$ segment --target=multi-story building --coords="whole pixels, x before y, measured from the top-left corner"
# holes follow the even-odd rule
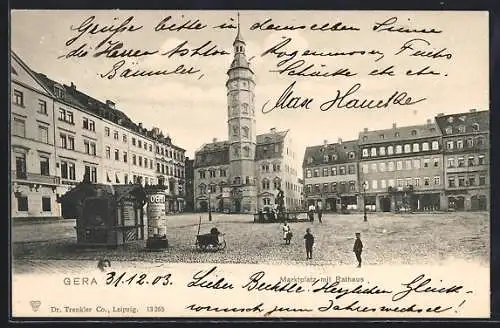
[[[245,49],[246,45],[242,38],[238,26],[238,32],[233,44],[234,58],[227,73],[229,78],[226,83],[228,104],[227,112],[228,118],[228,141],[218,141],[214,139],[212,143],[205,144],[195,153],[194,174],[194,183],[195,209],[205,211],[209,207],[223,211],[238,212],[255,212],[259,209],[275,204],[275,197],[279,187],[285,192],[285,206],[290,207],[299,206],[300,195],[297,177],[298,171],[289,131],[277,131],[273,129],[268,133],[261,135],[256,135],[256,125],[254,105],[254,91],[255,87],[254,74],[245,55]]]
[[[182,210],[184,186],[184,150],[173,144],[170,138],[158,140],[153,132],[143,128],[141,123],[135,124],[109,100],[104,103],[79,91],[73,83],[68,86],[57,82],[40,73],[34,72],[12,51],[11,71],[12,83],[12,131],[11,136],[12,170],[12,217],[29,216],[61,216],[61,210],[56,200],[79,182],[87,175],[91,182],[110,184],[131,183],[158,184],[155,155],[156,145],[163,142],[171,151],[171,174],[173,186],[169,193],[172,199],[176,199],[167,204],[167,210]]]
[[[60,177],[56,169],[56,150],[54,146],[55,135],[57,131],[54,116],[54,103],[52,91],[45,87],[17,55],[12,54],[11,67],[11,133],[10,143],[11,149],[11,217],[18,217],[32,216],[37,217],[58,216],[59,207],[56,201],[57,197],[57,189],[60,184]]]
[[[398,210],[427,211],[442,209],[445,201],[443,174],[442,140],[440,130],[433,120],[428,120],[426,124],[412,126],[398,127],[394,123],[392,129],[369,131],[365,128],[359,135],[359,146],[361,154],[359,165],[359,171],[360,191],[364,194],[365,206],[369,209],[383,212]]]
[[[303,162],[304,185],[305,189],[304,193],[306,205],[318,205],[325,211],[340,212],[342,208],[347,209],[357,209],[359,194],[358,171],[358,140],[348,141],[343,141],[339,138],[338,142],[329,144],[326,139],[323,145],[313,146],[306,148]]]
[[[471,110],[467,112],[446,115],[440,114],[435,118],[443,136],[444,154],[444,178],[446,198],[445,206],[450,209],[459,210],[489,210],[490,183],[489,166],[489,111],[481,111]]]

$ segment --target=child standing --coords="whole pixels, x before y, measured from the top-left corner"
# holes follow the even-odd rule
[[[363,247],[363,244],[360,238],[360,233],[355,233],[356,238],[355,241],[354,245],[353,250],[356,256],[356,258],[358,262],[358,268],[362,267],[361,266],[362,260],[361,255]]]
[[[314,243],[314,237],[311,233],[310,228],[307,228],[306,230],[306,234],[304,235],[306,252],[307,259],[312,259],[312,251]]]
[[[282,227],[283,234],[283,238],[285,242],[285,245],[289,245],[292,236],[291,229],[287,222],[288,221],[285,221]]]

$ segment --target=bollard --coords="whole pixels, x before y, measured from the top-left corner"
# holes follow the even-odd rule
[[[146,245],[147,249],[156,250],[168,248],[167,229],[167,223],[165,207],[165,193],[162,191],[153,191],[148,193],[147,204],[148,232],[148,237]]]

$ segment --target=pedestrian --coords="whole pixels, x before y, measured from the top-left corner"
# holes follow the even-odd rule
[[[286,220],[285,221],[282,227],[283,234],[283,238],[285,242],[285,245],[289,245],[292,237],[292,234],[291,229]]]
[[[321,205],[318,203],[316,207],[316,210],[318,217],[319,222],[322,223],[322,212]]]
[[[362,263],[362,259],[361,257],[363,246],[363,244],[360,238],[360,233],[355,233],[356,238],[355,241],[353,249],[354,254],[355,253],[357,261],[358,261],[358,266],[356,267],[360,268]]]
[[[314,222],[314,217],[315,207],[312,203],[310,206],[309,204],[308,215],[309,213],[309,218],[310,222]]]
[[[306,255],[307,259],[312,259],[312,251],[314,243],[314,237],[311,233],[310,227],[306,229],[306,233],[304,236],[305,241]]]

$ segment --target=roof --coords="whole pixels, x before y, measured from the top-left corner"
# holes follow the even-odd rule
[[[229,164],[229,143],[226,139],[225,141],[218,141],[204,144],[195,154],[194,167],[202,167],[215,166]],[[278,153],[274,152],[267,152],[266,148],[272,145],[279,144],[283,142],[289,130],[283,131],[274,131],[256,136],[257,145],[256,146],[256,154],[255,159],[258,160],[269,158],[273,158],[281,155],[283,147],[280,147],[280,151]]]
[[[482,132],[489,132],[489,118],[490,112],[487,110],[483,111],[471,111],[462,113],[458,113],[446,115],[440,115],[435,118],[438,126],[444,136],[451,135],[456,135],[473,133]],[[478,123],[478,130],[474,130],[473,125]],[[465,130],[460,131],[459,127],[465,127]],[[447,131],[451,126],[451,134]]]
[[[395,142],[441,136],[441,133],[438,127],[434,122],[431,122],[426,124],[407,126],[399,127],[395,126],[391,129],[387,129],[370,131],[364,131],[359,133],[359,145],[379,144],[380,143]]]
[[[140,184],[123,184],[117,185],[101,184],[97,184],[81,182],[81,183],[77,185],[59,198],[59,203],[68,202],[77,202],[82,200],[87,197],[91,197],[96,195],[98,190],[101,190],[105,196],[114,197],[114,200],[118,202],[126,196],[131,195],[140,200],[146,200],[146,195],[144,189]]]
[[[319,165],[348,163],[357,161],[358,151],[358,140],[352,140],[348,141],[344,141],[336,143],[327,144],[312,146],[306,148],[303,163],[303,167],[307,167]],[[349,158],[349,153],[354,153],[354,157]]]

